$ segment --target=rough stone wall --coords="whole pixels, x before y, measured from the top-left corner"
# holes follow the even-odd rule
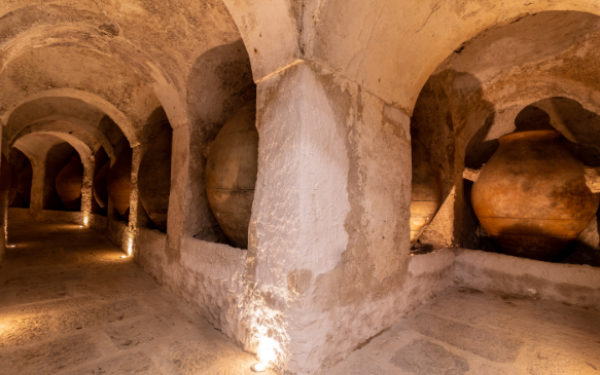
[[[107,2],[57,0],[48,5],[26,0],[0,3],[0,119],[13,146],[24,149],[35,167],[35,189],[43,189],[44,155],[35,145],[54,145],[37,131],[71,134],[94,152],[102,145],[113,160],[123,146],[135,149],[130,222],[117,221],[111,206],[106,221],[107,236],[127,252],[132,251],[144,268],[216,326],[254,351],[266,339],[281,345],[279,363],[297,374],[322,372],[371,337],[398,321],[402,315],[449,285],[453,264],[450,251],[410,258],[408,240],[411,165],[409,120],[424,84],[433,75],[443,89],[426,88],[434,97],[429,107],[441,106],[418,127],[442,169],[446,202],[424,238],[442,248],[465,240],[462,232],[470,219],[465,210],[462,171],[471,139],[490,141],[512,130],[514,117],[529,103],[562,95],[576,100],[588,111],[598,112],[598,24],[594,17],[569,13],[524,17],[545,10],[578,10],[598,14],[597,4],[591,0],[561,0],[528,4],[516,0],[492,1],[438,1],[344,0],[184,1],[177,3],[125,0]],[[259,172],[247,253],[219,243],[202,184],[206,154],[223,121],[245,100],[241,92],[254,84],[258,85]],[[152,113],[162,106],[174,130],[168,235],[145,230],[136,189],[137,166],[146,145],[144,130]],[[39,193],[32,204],[31,217],[45,218]],[[92,217],[95,228],[104,225]]]
[[[140,265],[148,272],[162,285],[184,300],[198,313],[214,326],[227,335],[241,341],[240,319],[243,294],[241,277],[242,277],[246,260],[246,251],[233,248],[227,245],[212,243],[191,238],[184,240],[181,249],[181,261],[177,263],[169,262],[166,255],[166,235],[156,230],[141,229],[136,240],[136,246],[144,250],[140,254]]]
[[[549,299],[573,305],[596,309],[600,309],[600,269],[594,267],[563,264],[555,264],[478,251],[464,250],[458,250],[456,258],[456,265],[455,284],[482,290],[489,290],[532,298]]]

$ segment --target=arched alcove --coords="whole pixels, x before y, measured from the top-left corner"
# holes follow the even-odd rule
[[[561,142],[586,165],[594,167],[597,162],[597,153],[594,145],[597,134],[596,114],[592,112],[587,102],[580,103],[570,98],[588,90],[595,91],[585,82],[590,73],[583,61],[592,58],[582,46],[594,39],[600,29],[599,17],[587,13],[550,11],[524,17],[515,22],[488,30],[467,42],[444,61],[429,78],[417,99],[411,124],[411,134],[414,140],[422,142],[430,155],[432,167],[440,177],[443,188],[442,202],[434,218],[424,231],[413,251],[429,251],[452,246],[500,252],[497,242],[491,240],[480,224],[471,204],[472,179],[477,179],[479,171],[497,150],[499,137],[514,132],[555,129],[563,135]],[[543,97],[544,93],[565,93],[565,97]]]
[[[159,107],[152,113],[144,130],[144,137],[147,147],[141,161],[138,176],[138,186],[140,199],[142,204],[138,213],[138,225],[153,229],[157,229],[163,232],[167,232],[167,225],[169,202],[171,190],[171,174],[173,131],[163,107]]]
[[[545,99],[532,103],[519,112],[514,121],[514,134],[538,131],[557,131],[560,135],[560,146],[566,148],[573,157],[587,167],[600,167],[600,152],[597,141],[600,136],[600,116],[583,108],[580,104],[571,99],[558,97]],[[550,259],[556,262],[583,264],[600,266],[600,245],[597,220],[598,212],[596,208],[596,214],[579,236],[564,247],[560,253]],[[498,140],[482,141],[481,137],[473,137],[467,149],[465,159],[465,164],[468,168],[479,169],[487,163],[498,148]],[[465,180],[465,209],[473,212],[473,223],[472,230],[479,234],[479,243],[474,244],[476,248],[503,253],[503,249],[498,242],[493,240],[484,229],[472,210],[471,193],[472,181]],[[575,141],[568,140],[567,135]]]
[[[215,141],[223,127],[236,113],[249,103],[255,114],[256,102],[256,87],[253,80],[249,57],[244,44],[241,39],[233,43],[216,47],[199,56],[194,65],[189,81],[188,104],[194,125],[190,131],[191,151],[192,161],[190,171],[192,181],[193,203],[197,216],[190,218],[194,237],[205,241],[223,243],[232,243],[224,233],[209,203],[206,186],[206,169],[208,159]],[[244,204],[247,208],[248,217],[238,224],[247,231],[252,199],[247,197]],[[244,140],[231,138],[232,142],[243,148]],[[246,248],[247,244],[236,243],[236,247]],[[239,170],[235,168],[228,173],[236,174]],[[211,95],[204,94],[211,91]],[[257,159],[257,155],[251,157]]]

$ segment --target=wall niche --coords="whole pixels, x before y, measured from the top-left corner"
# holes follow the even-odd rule
[[[154,111],[145,129],[147,146],[139,168],[138,181],[139,194],[142,207],[144,211],[139,215],[146,214],[147,220],[140,220],[146,227],[159,230],[166,233],[171,185],[171,165],[173,130],[162,107]]]
[[[480,248],[487,250],[546,261],[600,266],[600,238],[598,230],[598,194],[590,191],[586,184],[586,169],[600,167],[600,150],[596,146],[600,140],[600,134],[594,134],[591,129],[600,130],[600,116],[586,110],[574,100],[563,98],[550,98],[532,104],[524,108],[515,119],[513,132],[505,135],[495,142],[481,142],[475,137],[467,151],[464,165],[477,171],[473,191],[465,190],[465,201],[477,214]],[[480,201],[492,201],[491,197],[484,197],[485,193],[479,192],[477,188],[490,192],[495,191],[497,197],[493,201],[506,201],[505,207],[495,207],[492,211],[514,219],[509,223],[502,218],[503,223],[489,223],[491,216]],[[510,180],[512,192],[496,191]],[[491,182],[493,188],[486,188]],[[468,181],[469,186],[473,186],[473,182]],[[527,224],[523,227],[523,218]]]

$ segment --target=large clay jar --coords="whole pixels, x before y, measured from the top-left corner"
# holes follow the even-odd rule
[[[438,176],[432,168],[429,156],[425,146],[417,139],[413,137],[412,144],[412,198],[410,208],[410,241],[412,246],[432,220],[441,204],[442,196],[442,191]]]
[[[93,183],[94,197],[99,206],[105,211],[107,211],[108,201],[108,197],[107,182],[108,176],[110,169],[110,161],[107,161],[97,174],[95,178]]]
[[[131,182],[131,174],[132,154],[131,149],[124,149],[117,158],[117,160],[110,170],[107,181],[107,187],[109,198],[117,212],[123,217],[126,217],[130,204]]]
[[[210,206],[225,235],[233,246],[246,249],[248,241],[248,230],[257,175],[258,153],[258,133],[255,126],[256,111],[254,102],[249,102],[239,110],[226,122],[213,143],[208,157],[205,177],[207,193]]]
[[[575,239],[587,226],[598,210],[599,198],[597,194],[593,194],[586,185],[584,174],[584,165],[571,154],[559,141],[559,133],[551,130],[542,130],[509,134],[501,138],[499,148],[483,169],[472,190],[472,204],[477,217],[488,234],[499,243],[507,254],[540,260],[553,260],[570,241]]]
[[[59,197],[67,209],[71,211],[75,211],[80,209],[81,201],[81,193],[83,173],[83,166],[79,156],[76,152],[71,158],[70,162],[60,171],[56,178],[55,185],[56,190]]]
[[[147,150],[141,163],[138,176],[139,195],[143,206],[153,223],[162,231],[166,231],[171,182],[171,161],[172,139],[172,129],[168,123],[162,126],[155,136]]]

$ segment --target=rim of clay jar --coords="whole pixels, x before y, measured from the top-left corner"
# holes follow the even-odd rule
[[[499,142],[502,143],[509,141],[511,141],[528,138],[535,138],[541,140],[550,140],[559,139],[560,135],[559,131],[553,130],[535,130],[531,131],[517,132],[506,135],[499,138]]]

